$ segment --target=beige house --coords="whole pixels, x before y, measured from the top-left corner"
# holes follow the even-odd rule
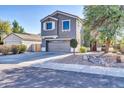
[[[16,33],[12,33],[10,34],[3,39],[4,45],[18,45],[23,44],[27,46],[27,51],[41,51],[41,36],[39,35],[32,34],[26,33],[22,34]]]

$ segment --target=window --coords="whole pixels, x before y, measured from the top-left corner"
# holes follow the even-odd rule
[[[46,29],[48,30],[52,29],[52,22],[48,22],[47,24],[46,22]]]
[[[65,31],[70,31],[70,20],[62,20],[62,30]]]
[[[47,21],[43,23],[43,28],[45,31],[54,30],[55,28],[55,22],[53,21]]]

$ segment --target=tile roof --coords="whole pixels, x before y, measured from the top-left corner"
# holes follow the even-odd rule
[[[20,33],[22,34],[18,33],[11,33],[10,35],[13,34],[19,37],[24,40],[31,41],[41,41],[41,36],[39,35],[26,33]],[[4,39],[8,37],[9,36],[8,34],[8,36],[4,38]]]

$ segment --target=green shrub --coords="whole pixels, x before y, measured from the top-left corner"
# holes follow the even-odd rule
[[[1,52],[4,56],[5,55],[9,54],[10,51],[9,47],[5,46],[4,46],[2,47],[1,48]]]
[[[70,48],[71,46],[74,50],[73,52],[75,56],[75,49],[77,47],[78,43],[76,39],[71,39],[70,42]]]
[[[124,43],[121,43],[120,46],[120,52],[123,53],[124,53]]]
[[[12,45],[11,50],[12,53],[14,54],[18,54],[19,52],[19,45]]]
[[[0,54],[1,52],[3,47],[4,46],[0,45]]]
[[[24,44],[20,45],[19,46],[19,53],[24,53],[25,52],[27,48],[26,45],[22,45]]]
[[[117,49],[113,49],[112,53],[117,53],[119,51]]]
[[[114,46],[113,44],[113,49],[120,50],[120,44],[115,44]]]
[[[80,52],[83,53],[87,52],[87,48],[83,46],[80,48]]]
[[[3,41],[0,41],[0,45],[3,45]]]
[[[72,48],[76,48],[78,43],[76,39],[71,39],[70,44],[70,45]]]

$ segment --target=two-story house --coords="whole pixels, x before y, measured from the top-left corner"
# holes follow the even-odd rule
[[[73,50],[70,46],[70,40],[73,39],[77,39],[78,43],[78,45],[76,49],[76,53],[77,51],[78,53],[82,43],[81,35],[83,31],[83,20],[77,16],[67,13],[60,11],[56,11],[42,19],[41,19],[40,23],[41,21],[41,28],[42,44],[42,51],[59,52],[72,52]]]

